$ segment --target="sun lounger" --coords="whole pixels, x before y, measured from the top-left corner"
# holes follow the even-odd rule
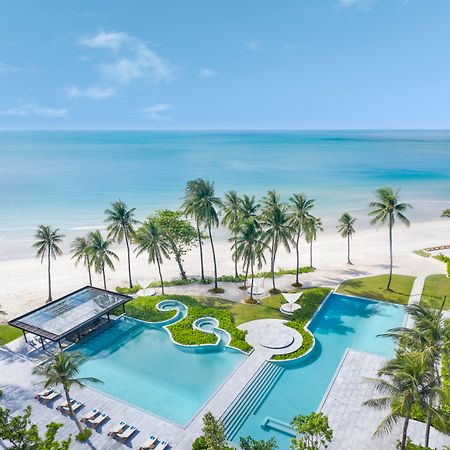
[[[102,413],[98,415],[93,419],[86,422],[87,424],[92,426],[95,429],[100,425],[108,418],[108,414],[106,413]]]
[[[124,421],[122,421],[119,423],[113,428],[108,432],[108,436],[113,436],[124,431],[127,426],[128,426],[126,422]]]
[[[123,443],[133,435],[137,430],[138,429],[134,426],[129,426],[129,427],[125,429],[125,431],[116,434],[115,437],[119,442]]]
[[[154,449],[155,444],[157,440],[157,437],[153,435],[151,435],[139,449],[140,450],[147,450]]]
[[[61,395],[59,391],[53,389],[49,394],[45,396],[37,397],[37,399],[41,402],[46,404],[52,401],[57,398]]]
[[[164,450],[168,447],[169,443],[166,441],[160,441],[157,446],[156,446],[154,450]]]
[[[83,416],[80,420],[82,422],[84,422],[92,420],[98,415],[100,411],[94,408],[94,409],[91,410],[84,415]]]
[[[83,406],[83,403],[79,401],[74,401],[72,404],[72,411],[75,412]],[[64,414],[69,414],[70,412],[69,408],[67,405],[60,408],[60,412]]]
[[[37,399],[48,396],[53,390],[53,388],[49,387],[48,387],[43,390],[35,395],[35,399]]]
[[[68,406],[68,405],[67,401],[64,401],[56,406],[56,409],[59,410],[63,408],[67,408]],[[70,402],[72,405],[74,404],[76,400],[72,397],[69,398]]]

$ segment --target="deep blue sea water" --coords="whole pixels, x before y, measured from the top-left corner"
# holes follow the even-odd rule
[[[69,131],[0,131],[0,192],[3,212],[0,216],[0,244],[17,242],[19,255],[20,244],[29,251],[30,236],[38,223],[47,223],[59,227],[69,234],[103,224],[103,212],[109,202],[121,198],[137,208],[139,217],[143,218],[153,210],[164,207],[176,208],[180,203],[185,182],[191,178],[202,177],[214,180],[219,194],[231,189],[260,196],[270,189],[276,189],[286,200],[292,192],[304,192],[317,199],[317,214],[333,228],[338,215],[346,209],[364,218],[375,188],[385,185],[402,188],[402,199],[414,204],[413,219],[436,215],[445,207],[450,207],[450,131],[403,131],[243,132]]]

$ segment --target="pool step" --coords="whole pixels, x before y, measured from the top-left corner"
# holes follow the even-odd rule
[[[267,361],[258,371],[247,385],[226,411],[222,417],[222,421],[225,427],[227,438],[231,441],[236,435],[244,421],[253,413],[257,410],[273,386],[279,378],[284,370],[281,366]]]

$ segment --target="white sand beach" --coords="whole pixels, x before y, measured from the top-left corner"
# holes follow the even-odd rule
[[[343,280],[360,276],[384,273],[388,272],[388,231],[386,227],[358,230],[352,242],[352,257],[353,265],[346,264],[346,241],[330,230],[321,234],[314,246],[314,265],[317,269],[314,273],[302,275],[302,281],[307,281],[307,285],[327,285],[334,286]],[[0,303],[9,316],[5,318],[11,318],[44,303],[47,297],[46,265],[34,258],[0,261],[0,281],[2,288]],[[401,274],[424,275],[435,273],[445,273],[445,265],[431,258],[425,258],[412,254],[413,250],[434,245],[450,244],[450,223],[443,218],[434,221],[414,223],[408,229],[402,225],[396,225],[394,232],[394,271]],[[56,298],[87,284],[88,280],[86,269],[81,265],[75,266],[69,254],[65,254],[53,262],[52,276],[53,282],[53,297]],[[108,288],[113,290],[117,286],[126,286],[127,280],[126,254],[124,245],[115,249],[120,258],[115,271],[107,271]],[[156,267],[148,264],[144,256],[137,258],[133,256],[132,263],[133,280],[143,285],[157,279]],[[219,232],[222,237],[217,238],[218,274],[233,274],[233,268],[229,250],[230,244],[223,237],[223,233]],[[194,248],[185,258],[185,265],[188,276],[199,276],[198,248]],[[295,254],[281,250],[276,261],[277,269],[295,268]],[[163,263],[163,276],[167,280],[179,277],[176,262],[172,259]],[[207,294],[207,286],[184,286],[168,289],[168,292],[199,293]],[[205,243],[205,268],[207,276],[212,276],[213,270],[209,244]],[[309,247],[304,242],[301,247],[301,265],[309,265]],[[222,297],[235,298],[236,285],[223,285],[227,291]],[[94,285],[102,286],[101,276],[94,273]],[[283,284],[287,286],[292,282],[293,276],[286,276]]]

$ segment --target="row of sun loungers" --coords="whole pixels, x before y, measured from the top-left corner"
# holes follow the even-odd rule
[[[124,443],[134,435],[139,430],[133,425],[128,425],[125,421],[121,421],[108,432],[108,436],[122,443]],[[82,416],[80,421],[95,429],[109,418],[108,414],[97,409],[93,408]],[[154,435],[150,435],[138,450],[166,450],[169,445],[168,441],[160,440]],[[35,395],[35,399],[46,404],[62,395],[61,393],[50,386]],[[56,406],[57,410],[64,414],[70,414],[69,405],[66,400]],[[85,405],[80,401],[76,401],[73,397],[70,397],[70,404],[75,412]]]

